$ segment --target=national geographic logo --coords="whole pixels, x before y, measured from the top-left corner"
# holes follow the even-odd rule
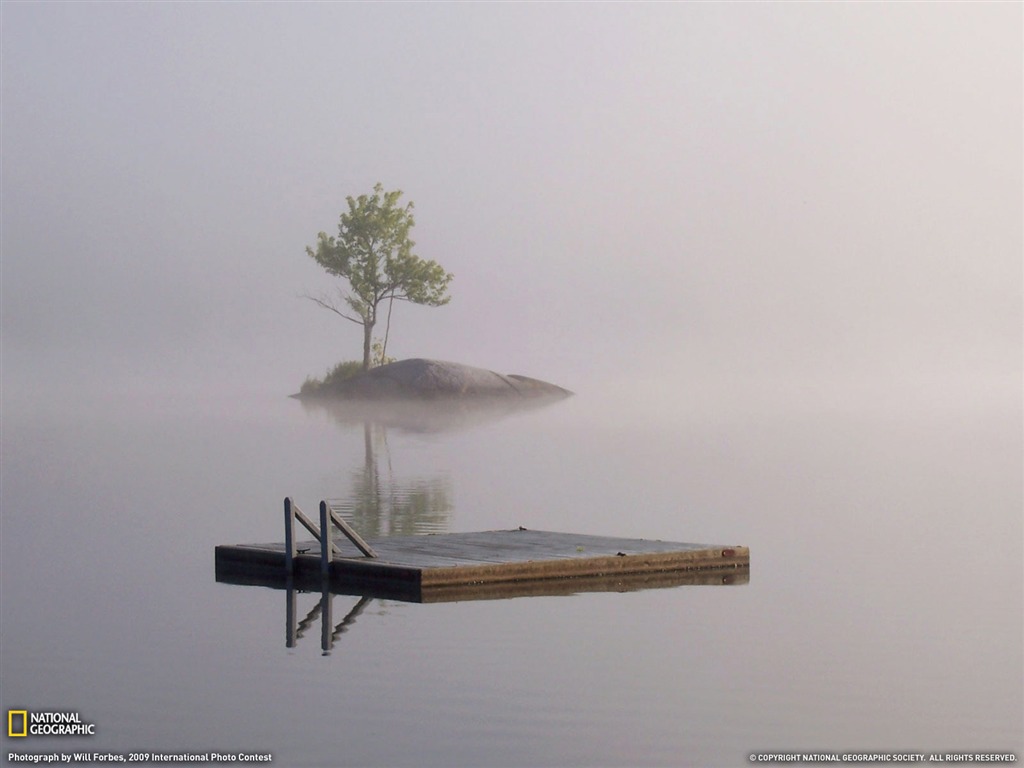
[[[95,724],[83,722],[79,713],[54,711],[32,712],[25,710],[9,710],[7,735],[11,738],[17,738],[30,736],[91,736],[96,734]]]
[[[23,737],[27,736],[28,728],[28,712],[25,710],[9,710],[8,715],[8,737]]]

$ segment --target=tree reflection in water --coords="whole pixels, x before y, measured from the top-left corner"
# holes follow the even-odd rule
[[[387,437],[387,426],[364,421],[364,465],[352,472],[351,492],[345,499],[328,499],[333,509],[339,510],[344,518],[361,535],[372,538],[393,535],[408,535],[444,532],[448,530],[453,506],[453,495],[450,477],[443,473],[404,480],[396,478]]]
[[[433,434],[461,430],[502,419],[515,413],[543,407],[562,400],[565,396],[506,399],[480,399],[390,400],[364,401],[317,398],[300,400],[305,410],[325,412],[344,429],[362,428],[364,444],[363,465],[352,472],[351,490],[345,498],[327,500],[359,534],[367,538],[448,532],[453,508],[453,491],[450,477],[444,473],[408,479],[396,477],[388,441],[388,431],[422,434]]]

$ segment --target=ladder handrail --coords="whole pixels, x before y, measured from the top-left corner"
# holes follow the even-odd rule
[[[314,537],[319,543],[321,539],[319,530],[317,526],[299,509],[297,505],[293,505],[293,510],[296,518]]]
[[[303,513],[290,497],[286,497],[284,501],[285,529],[285,549],[286,571],[292,572],[295,558],[297,554],[293,523],[297,519],[321,545],[322,571],[326,574],[335,553],[341,554],[341,549],[335,544],[331,535],[333,528],[337,527],[367,558],[378,558],[377,554],[357,532],[336,514],[336,510],[325,501],[320,501],[320,511],[321,523],[319,527]]]
[[[321,506],[326,506],[329,510],[329,518],[332,523],[341,530],[344,535],[367,557],[374,558],[378,557],[377,553],[370,546],[357,532],[342,519],[335,514],[335,508],[326,501],[321,501]]]

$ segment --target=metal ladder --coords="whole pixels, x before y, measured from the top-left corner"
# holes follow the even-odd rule
[[[295,520],[304,526],[321,545],[321,573],[329,576],[331,563],[335,554],[341,554],[341,550],[333,539],[333,531],[335,527],[368,558],[378,558],[377,554],[363,538],[342,519],[338,515],[338,511],[326,501],[319,501],[320,523],[319,527],[305,515],[289,496],[284,501],[285,533],[285,563],[287,572],[292,574],[296,555]]]

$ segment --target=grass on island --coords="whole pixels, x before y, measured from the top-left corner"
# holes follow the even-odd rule
[[[300,389],[300,395],[314,395],[320,393],[325,393],[337,388],[341,383],[358,375],[363,371],[362,362],[357,360],[347,360],[339,363],[327,372],[322,379],[310,376],[306,378]],[[372,351],[371,368],[395,362],[397,360],[384,354],[382,344],[378,341],[373,344]]]
[[[341,362],[328,371],[322,379],[310,376],[301,384],[300,395],[314,395],[321,392],[329,391],[337,387],[340,383],[353,377],[362,372],[362,361],[351,360]]]

